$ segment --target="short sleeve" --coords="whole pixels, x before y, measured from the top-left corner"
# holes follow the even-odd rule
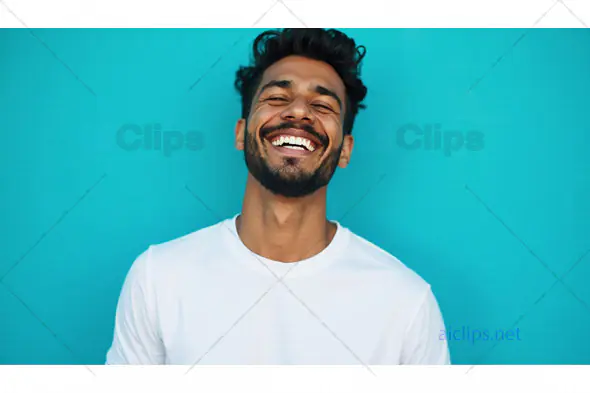
[[[151,247],[135,260],[126,276],[119,298],[116,311],[114,335],[112,344],[106,355],[106,364],[110,365],[121,364],[137,365],[154,364],[163,364],[165,357],[164,346],[158,333],[156,308],[154,288],[149,273],[149,266]]]
[[[448,348],[447,341],[440,339],[440,332],[445,329],[442,315],[440,311],[439,306],[430,288],[429,288],[415,316],[406,333],[402,351],[401,364],[440,365],[450,365],[450,356]]]

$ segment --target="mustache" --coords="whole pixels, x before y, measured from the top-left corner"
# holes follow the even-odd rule
[[[300,129],[314,136],[323,146],[327,146],[329,141],[325,135],[319,133],[313,129],[313,127],[307,124],[299,125],[292,122],[286,122],[280,124],[276,126],[272,126],[266,127],[260,129],[260,134],[261,138],[265,138],[271,133],[277,130],[287,130],[291,128]]]

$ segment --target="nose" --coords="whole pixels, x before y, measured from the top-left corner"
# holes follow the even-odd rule
[[[283,120],[294,121],[302,121],[310,123],[313,123],[314,119],[313,113],[308,106],[305,99],[302,97],[292,101],[288,107],[284,109],[280,116]]]

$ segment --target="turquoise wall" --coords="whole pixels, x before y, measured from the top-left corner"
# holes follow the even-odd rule
[[[353,134],[356,142],[351,166],[338,171],[329,189],[329,215],[401,259],[433,285],[449,330],[517,330],[518,340],[450,340],[451,353],[454,364],[590,364],[590,254],[583,255],[590,249],[590,118],[588,108],[590,85],[590,33],[586,30],[386,30],[344,29],[368,49],[362,76],[369,89],[367,109],[359,115]],[[261,30],[135,30],[18,29],[0,31],[0,124],[1,128],[0,267],[0,364],[102,364],[112,338],[116,303],[123,280],[134,258],[150,244],[162,242],[215,223],[240,211],[246,173],[242,153],[233,149],[233,128],[239,116],[239,99],[233,89],[234,73],[249,57],[250,43]]]

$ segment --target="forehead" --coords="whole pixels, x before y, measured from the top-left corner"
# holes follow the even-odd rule
[[[333,91],[338,94],[341,99],[344,99],[345,93],[345,87],[343,81],[333,67],[324,62],[300,56],[293,55],[284,58],[278,61],[266,69],[263,75],[259,88],[269,81],[274,80],[292,80],[294,89],[309,89],[319,85]]]

